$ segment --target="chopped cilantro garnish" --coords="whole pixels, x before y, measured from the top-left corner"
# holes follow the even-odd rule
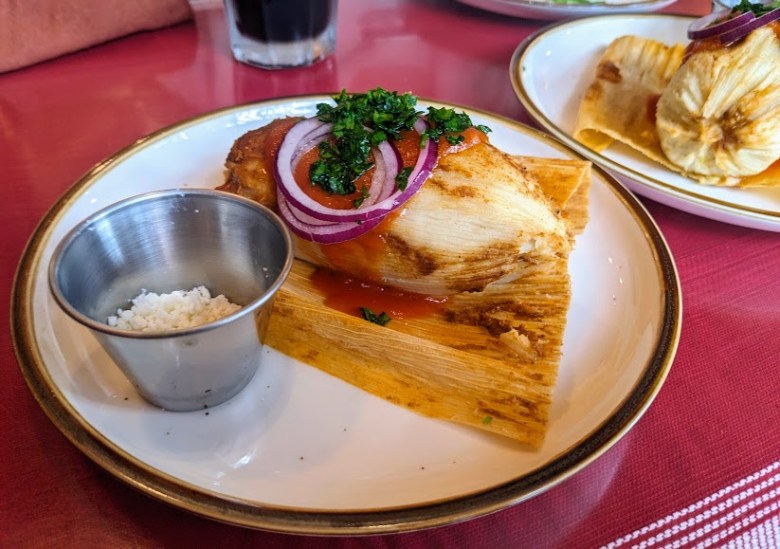
[[[491,418],[493,417],[488,415],[483,418],[482,423],[486,425],[492,422],[493,418]]]
[[[765,4],[763,3],[753,3],[748,0],[741,0],[741,2],[733,7],[731,11],[733,13],[738,13],[753,12],[756,17],[757,17],[774,10],[780,8],[780,1]]]
[[[384,311],[378,315],[370,309],[365,307],[360,307],[364,319],[376,324],[383,326],[390,322],[391,318],[388,314]]]
[[[365,200],[368,196],[369,192],[369,187],[364,185],[361,190],[361,196],[357,198],[353,201],[353,206],[356,208],[360,207]]]
[[[433,126],[424,132],[422,138],[422,145],[429,139],[437,140],[443,135],[447,136],[445,138],[451,145],[455,145],[463,140],[462,132],[473,125],[472,121],[468,115],[462,112],[457,112],[449,108],[441,108],[429,107],[426,117],[427,121]],[[481,125],[476,127],[486,133],[492,130],[488,127]]]
[[[417,97],[409,93],[400,94],[377,88],[362,94],[347,94],[344,90],[334,98],[335,104],[321,103],[317,105],[317,119],[333,124],[333,139],[324,141],[319,146],[319,159],[311,165],[309,173],[311,184],[319,186],[330,194],[348,195],[357,192],[355,181],[373,165],[370,161],[371,148],[391,138],[399,139],[402,131],[411,129],[422,112],[416,110]],[[437,109],[430,106],[426,117],[431,127],[423,133],[422,144],[428,138],[437,139],[443,135],[454,145],[463,139],[461,132],[473,125],[468,115],[446,108]],[[405,190],[411,169],[403,169],[396,178],[399,189]],[[354,201],[354,207],[359,207],[365,199],[365,193]],[[483,132],[491,131],[486,126],[477,126]]]
[[[319,146],[320,158],[311,165],[310,178],[313,184],[320,185],[327,193],[344,195],[356,192],[355,180],[373,165],[369,161],[371,148],[391,137],[398,138],[401,131],[411,128],[420,114],[415,108],[417,98],[409,93],[401,95],[378,88],[363,94],[348,94],[344,90],[335,98],[336,106],[324,103],[317,105],[317,119],[333,124],[332,134],[336,138],[332,141],[323,141]]]
[[[400,170],[396,177],[397,188],[402,191],[405,190],[408,184],[408,179],[413,169],[412,167],[405,167]]]

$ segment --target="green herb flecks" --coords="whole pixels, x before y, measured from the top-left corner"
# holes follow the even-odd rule
[[[423,146],[428,139],[437,140],[444,135],[448,143],[455,145],[463,141],[463,137],[462,132],[474,125],[468,115],[462,112],[457,112],[449,108],[441,108],[429,107],[426,118],[431,127],[423,133],[421,143]],[[486,133],[492,131],[487,126],[479,125],[476,128]]]
[[[361,311],[364,319],[376,324],[383,326],[390,322],[391,318],[388,314],[384,311],[378,315],[369,308],[361,307]]]
[[[756,17],[758,17],[774,10],[780,8],[780,1],[776,1],[772,3],[765,4],[761,3],[753,3],[748,0],[741,0],[741,2],[732,8],[731,13],[740,13],[753,12]]]
[[[310,169],[310,181],[331,194],[350,195],[356,191],[355,180],[371,167],[370,156],[371,148],[390,138],[399,138],[402,131],[411,129],[420,114],[415,108],[417,97],[407,93],[401,95],[378,88],[363,94],[348,94],[344,90],[335,99],[335,106],[325,103],[317,104],[317,119],[334,125],[332,131],[334,139],[323,141],[319,146],[319,159],[313,163]],[[362,205],[362,199],[356,206]]]
[[[319,144],[319,158],[311,165],[309,173],[311,184],[319,186],[329,194],[349,195],[357,191],[356,180],[372,167],[371,158],[371,149],[389,139],[399,139],[403,131],[410,130],[423,112],[416,109],[417,97],[409,93],[400,94],[377,88],[362,94],[347,94],[344,90],[334,98],[335,104],[321,103],[317,105],[317,118],[324,122],[333,124],[332,138]],[[473,125],[467,114],[447,108],[429,107],[426,118],[431,127],[423,133],[420,143],[424,145],[428,138],[437,140],[444,134],[449,143],[456,144],[463,140],[462,131]],[[406,189],[411,168],[404,168],[395,179],[400,190]],[[359,207],[366,200],[364,196],[354,200],[354,207]],[[487,133],[491,129],[480,125],[479,129]]]
[[[493,418],[494,417],[487,415],[489,416],[485,416],[482,420],[482,423],[486,425],[492,422]]]
[[[360,207],[365,200],[368,196],[369,194],[369,190],[368,186],[363,186],[361,190],[361,196],[360,196],[354,200],[353,201],[353,206],[356,208]]]
[[[406,167],[401,169],[397,175],[395,179],[397,186],[398,190],[404,191],[408,184],[408,180],[411,173],[413,169],[412,167]]]

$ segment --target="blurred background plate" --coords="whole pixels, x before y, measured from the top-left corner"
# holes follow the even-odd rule
[[[622,0],[595,0],[591,2],[584,0],[572,3],[549,1],[517,0],[457,0],[462,3],[481,9],[508,16],[542,20],[551,20],[568,19],[606,14],[631,13],[651,12],[673,4],[677,0],[646,0],[642,1]]]
[[[640,153],[623,144],[616,143],[600,153],[592,150],[578,142],[572,135],[580,102],[594,77],[596,66],[606,46],[620,36],[629,34],[652,38],[667,44],[688,42],[685,32],[694,18],[672,15],[639,14],[602,16],[555,24],[530,37],[518,46],[510,63],[510,75],[516,95],[534,120],[573,149],[609,170],[634,192],[656,201],[692,214],[736,225],[771,231],[780,231],[780,188],[731,188],[701,185],[648,159]]]

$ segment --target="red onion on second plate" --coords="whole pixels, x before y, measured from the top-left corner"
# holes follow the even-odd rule
[[[689,39],[696,40],[712,37],[745,24],[746,22],[755,18],[754,12],[745,12],[729,19],[731,13],[731,9],[725,9],[702,17],[692,22],[688,28],[687,35]]]
[[[751,32],[780,18],[780,7],[763,14],[758,17],[749,20],[742,25],[719,34],[718,37],[723,44],[728,45],[741,39]]]

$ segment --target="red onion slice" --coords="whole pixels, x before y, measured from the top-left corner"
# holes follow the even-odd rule
[[[371,185],[372,200],[369,204],[356,209],[348,210],[335,209],[324,206],[304,193],[294,179],[292,165],[296,152],[301,148],[299,143],[314,132],[322,122],[315,118],[305,120],[292,127],[283,140],[278,153],[275,166],[275,175],[280,193],[296,210],[321,221],[340,222],[361,222],[383,217],[413,196],[430,175],[435,164],[437,152],[437,144],[430,140],[422,147],[406,188],[402,192],[396,189],[395,178],[400,169],[399,156],[388,142],[384,142],[377,147],[377,151],[381,154],[386,166],[382,185]],[[379,192],[380,197],[386,195],[390,185],[396,190],[388,196],[373,203],[373,192]],[[415,128],[420,134],[427,126],[421,118],[415,124]]]
[[[725,32],[740,26],[755,18],[755,14],[749,11],[741,13],[730,19],[731,9],[725,9],[705,16],[695,20],[689,26],[687,32],[688,39],[699,40],[719,35]]]
[[[397,185],[388,185],[383,187],[380,196],[378,197],[378,201],[384,200],[394,193],[397,189]],[[395,146],[393,146],[392,149],[395,154],[396,161],[400,171],[403,165],[403,161],[401,155]]]
[[[331,126],[322,122],[315,118],[311,118],[302,121],[291,128],[282,141],[275,164],[275,176],[278,188],[288,201],[295,206],[298,210],[323,221],[343,222],[344,216],[355,212],[351,210],[338,210],[324,206],[304,193],[297,183],[294,177],[294,170],[298,160],[305,152],[308,144],[318,143],[318,138],[323,135],[324,128]]]
[[[296,212],[283,196],[279,194],[278,199],[279,212],[293,233],[306,240],[324,244],[335,244],[356,238],[364,234],[377,226],[384,218],[377,218],[363,222],[350,222],[332,223],[320,221],[316,224],[308,223],[299,218],[300,212]]]
[[[400,159],[396,153],[389,163],[384,159],[392,153],[389,142],[383,142],[378,147],[380,154],[374,154],[374,172],[369,189],[369,193],[360,206],[366,207],[389,195],[395,188],[392,178],[387,178],[387,169],[395,170],[396,175],[400,168]],[[301,158],[312,149],[328,138],[333,124],[325,124],[310,132],[303,139],[304,143],[298,147],[292,158],[291,164],[292,172],[294,173]]]
[[[292,157],[291,166],[292,171],[294,172],[301,158],[302,157],[313,148],[319,145],[321,142],[326,140],[328,136],[328,133],[317,136],[311,139],[304,145],[298,148]]]
[[[429,139],[424,146],[422,146],[415,165],[409,175],[406,188],[402,191],[398,190],[395,184],[395,176],[393,179],[394,192],[376,204],[373,208],[384,211],[383,216],[398,208],[415,194],[431,174],[436,162],[438,151],[438,144],[434,141]],[[423,119],[418,119],[414,125],[414,129],[420,134],[427,128],[427,124]],[[397,159],[400,165],[400,156],[392,149]]]
[[[334,225],[334,222],[320,220],[314,217],[308,215],[295,208],[294,206],[290,205],[283,195],[279,194],[277,198],[277,203],[283,206],[293,216],[304,225],[319,225],[321,226]],[[282,210],[282,206],[279,207],[280,211]]]
[[[760,16],[750,20],[742,25],[722,33],[718,36],[721,42],[725,45],[729,45],[744,37],[751,32],[780,18],[780,8],[777,8]]]
[[[395,179],[400,170],[401,165],[392,147],[388,141],[384,141],[378,145],[374,153],[374,174],[369,188],[368,195],[359,208],[363,213],[370,207],[376,204],[385,193],[392,192],[395,188]]]

